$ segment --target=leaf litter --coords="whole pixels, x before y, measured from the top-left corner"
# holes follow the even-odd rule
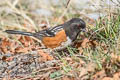
[[[24,69],[26,69],[26,74],[27,73],[31,72],[29,71],[30,69],[32,73],[32,71],[30,67],[29,66],[34,65],[34,67],[37,69],[35,70],[39,69],[43,69],[51,64],[47,65],[45,63],[49,62],[50,64],[53,61],[54,62],[54,60],[53,56],[49,55],[49,53],[44,52],[40,47],[38,44],[37,46],[35,40],[32,39],[32,38],[25,36],[20,36],[19,35],[18,40],[21,44],[18,43],[18,42],[10,40],[11,39],[6,38],[2,39],[0,47],[0,51],[4,53],[4,54],[8,53],[12,53],[14,56],[7,57],[5,56],[2,57],[2,60],[5,61],[6,65],[8,63],[14,65],[12,66],[8,65],[9,67],[9,69],[4,69],[5,71],[6,72],[10,70],[11,71],[9,76],[20,77],[22,75],[23,79],[25,76],[23,77],[25,71]],[[81,65],[85,65],[85,62],[83,60],[79,59],[81,63],[79,64],[78,62],[76,68],[81,70],[79,71],[81,72],[77,73],[79,72],[73,69],[73,71],[72,72],[70,71],[72,73],[74,73],[78,75],[80,79],[86,79],[90,77],[89,73],[93,73],[96,67],[95,68],[95,64],[91,63],[87,65],[89,65],[89,66],[84,67]],[[84,38],[80,43],[76,43],[75,45],[78,49],[80,53],[82,53],[84,48],[91,47],[89,46],[94,47],[98,46],[99,43],[97,41],[93,40],[89,40],[88,38]],[[96,74],[92,76],[92,80],[106,80],[111,77],[106,77],[105,71],[103,69],[102,71],[95,73]],[[75,66],[76,62],[70,58],[68,57],[66,57],[66,61],[68,58],[68,62],[70,59],[69,65],[73,66],[75,69]],[[19,70],[16,69],[18,69],[23,65],[29,65],[27,68],[27,70],[25,66],[23,69],[23,70],[24,71],[19,73]],[[65,80],[66,79],[70,80],[71,79],[76,80],[77,78],[75,77],[69,77],[65,76],[61,79]],[[55,64],[57,67],[61,67],[58,65],[56,65],[58,61],[55,61],[55,63],[52,63],[54,65],[50,65],[54,68]],[[113,55],[112,56],[113,58],[117,60],[119,60],[119,59],[118,55],[117,57]],[[118,78],[118,75],[120,75],[116,73],[115,77],[112,78]],[[102,43],[102,45],[105,49],[106,50],[105,44],[104,46]],[[17,56],[18,59],[18,60],[19,61],[15,60]],[[27,54],[20,54],[22,53],[27,53]],[[32,52],[34,53],[35,50],[35,54],[30,54],[33,53]],[[41,76],[41,80],[43,77],[44,76]],[[20,57],[18,57],[18,52]],[[32,79],[32,76],[29,76],[29,78],[31,77]],[[28,53],[30,52],[31,52],[29,55]],[[9,74],[3,73],[7,75]],[[49,74],[46,76],[49,76],[50,72]],[[25,57],[27,55],[26,59]],[[18,74],[16,73],[17,71],[18,73]],[[55,71],[57,70],[52,70]],[[16,74],[17,76],[14,75]],[[24,57],[25,59],[23,59]],[[90,65],[92,66],[90,67]],[[18,65],[19,67],[17,67]],[[31,57],[32,56],[34,57]],[[91,64],[94,64],[92,65]]]

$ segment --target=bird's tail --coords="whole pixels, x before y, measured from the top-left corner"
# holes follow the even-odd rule
[[[26,32],[14,30],[6,30],[5,32],[9,34],[19,34],[29,36],[33,36],[33,33],[29,32]]]

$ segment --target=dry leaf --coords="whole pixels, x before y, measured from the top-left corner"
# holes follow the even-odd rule
[[[14,53],[16,48],[20,46],[17,42],[16,43],[15,41],[11,43],[10,48],[10,52],[13,53]]]
[[[106,70],[102,70],[96,73],[96,74],[92,76],[92,80],[102,80],[104,76],[105,77],[106,76],[105,71]]]
[[[3,53],[7,53],[10,47],[11,43],[7,38],[4,38],[1,42],[0,48]]]
[[[120,72],[118,72],[113,75],[114,80],[120,80]]]
[[[97,45],[98,47],[98,45],[97,41],[93,40],[89,41],[89,46],[91,46],[95,48]]]
[[[98,42],[94,40],[93,43],[93,44],[97,46],[99,43]]]
[[[78,48],[80,55],[81,53],[82,55],[83,51],[82,47],[80,47]]]
[[[105,77],[101,80],[114,80],[114,79],[109,77]]]
[[[34,43],[33,39],[27,36],[22,36],[18,39],[23,45],[23,46],[27,47],[32,44],[34,44]]]
[[[81,46],[84,48],[86,48],[87,44],[89,41],[89,39],[87,38],[85,38],[82,43]]]
[[[39,55],[41,55],[44,60],[44,61],[53,60],[54,58],[48,54],[41,50],[38,50]]]
[[[73,77],[68,77],[66,76],[61,79],[62,80],[77,80]]]
[[[116,73],[115,73],[112,78],[110,77],[105,77],[101,80],[120,80],[120,72]]]
[[[76,48],[80,48],[82,43],[82,41],[80,42],[75,42],[74,45]]]
[[[116,53],[113,53],[111,54],[112,60],[113,63],[120,62],[120,56],[115,54]]]
[[[22,48],[24,47],[17,47],[15,50],[16,53],[28,53],[28,51],[31,50],[27,47]]]
[[[1,51],[1,52],[6,53],[8,52],[7,48],[5,47],[0,47]]]

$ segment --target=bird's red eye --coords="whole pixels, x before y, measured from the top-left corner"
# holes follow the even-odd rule
[[[78,27],[80,27],[80,24],[77,24]]]

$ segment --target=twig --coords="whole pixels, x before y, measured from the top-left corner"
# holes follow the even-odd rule
[[[13,3],[14,8],[17,4],[18,4],[19,0],[15,0]]]
[[[59,23],[64,16],[67,12],[68,8],[70,4],[70,0],[67,2],[67,6],[62,14],[59,18],[57,22]]]
[[[70,2],[70,0],[68,0],[66,7],[67,8]]]
[[[35,72],[34,73],[42,72],[43,71],[47,71],[53,69],[58,69],[60,67],[49,67],[47,68],[41,69]],[[32,74],[33,74],[33,73],[32,73]]]

